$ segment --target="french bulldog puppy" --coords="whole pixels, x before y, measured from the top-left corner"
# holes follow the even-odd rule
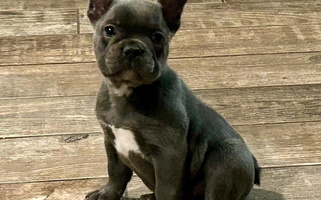
[[[94,49],[99,68],[104,77],[97,99],[96,110],[98,119],[104,131],[105,139],[105,147],[107,151],[109,182],[99,190],[91,192],[85,198],[89,200],[113,200],[126,199],[122,196],[134,171],[154,194],[144,195],[140,199],[175,200],[243,200],[250,192],[254,184],[260,184],[260,169],[255,158],[248,149],[242,138],[228,123],[221,115],[195,97],[176,73],[168,66],[167,61],[170,41],[180,26],[180,19],[186,0],[159,0],[155,2],[144,0],[90,0],[88,16],[94,28]]]

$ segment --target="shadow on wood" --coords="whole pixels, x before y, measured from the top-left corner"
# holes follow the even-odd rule
[[[253,189],[249,195],[245,200],[287,200],[282,196],[284,195],[275,192],[261,189]],[[139,200],[139,198],[132,198],[124,197],[120,200]],[[145,200],[152,199],[154,198],[143,198]]]
[[[245,199],[248,200],[285,200],[285,199],[282,194],[281,194],[271,191],[260,189],[253,189],[249,196]]]

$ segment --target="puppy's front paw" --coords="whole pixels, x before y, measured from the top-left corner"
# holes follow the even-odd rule
[[[109,191],[107,187],[97,190],[91,192],[86,195],[85,200],[131,200],[125,197],[119,197],[119,195],[115,195],[115,192],[113,192]]]
[[[86,195],[85,200],[107,200],[107,192],[103,189],[99,190],[96,190],[91,192]]]
[[[140,196],[139,200],[156,200],[155,195],[153,194],[145,194],[141,196]]]
[[[107,188],[102,188],[104,189],[96,190],[91,192],[86,195],[85,200],[134,200],[136,199],[132,199],[124,197],[119,198],[112,194],[111,193]]]

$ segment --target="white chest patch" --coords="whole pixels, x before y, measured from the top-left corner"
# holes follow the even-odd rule
[[[120,128],[116,128],[112,125],[109,125],[110,129],[111,128],[113,133],[115,137],[114,144],[115,142],[115,147],[118,153],[120,153],[128,158],[129,154],[129,152],[132,152],[143,155],[135,139],[134,133],[132,131]]]

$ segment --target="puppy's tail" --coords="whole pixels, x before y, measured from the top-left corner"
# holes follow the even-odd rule
[[[255,173],[254,183],[259,186],[260,185],[260,181],[261,169],[259,166],[257,161],[255,157],[252,155],[253,161],[254,161]]]

